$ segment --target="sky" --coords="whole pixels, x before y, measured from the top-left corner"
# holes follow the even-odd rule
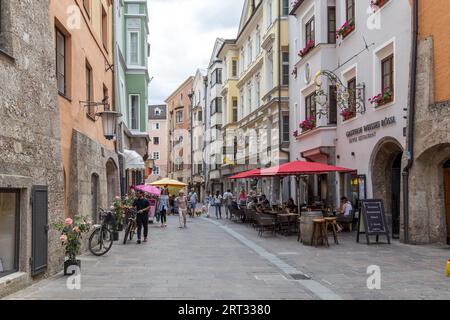
[[[240,17],[242,12],[244,0],[148,0],[150,25],[149,29],[150,33],[149,40],[151,47],[149,63],[151,82],[149,88],[149,104],[162,104],[169,95],[191,75],[194,76],[197,68],[206,69],[209,63],[216,38],[234,39],[237,35]]]

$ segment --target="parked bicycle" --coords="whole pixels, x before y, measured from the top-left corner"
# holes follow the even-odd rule
[[[102,256],[106,254],[111,248],[114,242],[112,229],[111,231],[110,227],[115,223],[114,213],[100,209],[100,221],[102,221],[102,225],[95,225],[94,230],[89,239],[89,249],[92,254],[96,256]]]
[[[131,209],[127,209],[125,223],[126,227],[125,230],[125,234],[123,242],[124,245],[128,241],[132,241],[133,238],[136,233],[137,227],[137,220],[136,222],[137,215],[137,211],[133,208],[129,208]]]

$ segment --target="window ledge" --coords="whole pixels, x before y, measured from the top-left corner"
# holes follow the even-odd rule
[[[72,102],[72,99],[66,95],[58,91],[58,95],[63,98],[70,102]]]
[[[395,100],[392,101],[387,103],[383,105],[378,107],[377,107],[372,108],[376,111],[377,111],[388,108],[394,105],[395,104]]]

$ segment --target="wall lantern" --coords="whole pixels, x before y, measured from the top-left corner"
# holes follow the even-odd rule
[[[89,116],[92,117],[94,121],[99,121],[97,120],[102,119],[103,131],[104,136],[106,140],[114,140],[116,136],[118,124],[119,124],[119,120],[122,116],[122,114],[115,111],[111,111],[111,109],[108,101],[110,97],[106,96],[101,102],[97,102],[79,101],[83,106],[88,108],[87,111]],[[103,106],[104,110],[99,112],[95,109],[100,106]],[[91,108],[94,107],[94,111],[91,114]]]

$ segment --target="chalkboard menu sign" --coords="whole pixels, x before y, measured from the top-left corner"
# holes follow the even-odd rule
[[[359,242],[359,237],[362,233],[366,234],[367,243],[370,244],[370,236],[376,236],[376,240],[378,243],[380,235],[385,235],[389,244],[390,242],[389,232],[387,227],[384,206],[383,201],[378,199],[374,200],[361,200],[361,212],[360,217],[358,221],[358,229],[357,242]],[[361,232],[361,219],[364,222],[365,232]]]

